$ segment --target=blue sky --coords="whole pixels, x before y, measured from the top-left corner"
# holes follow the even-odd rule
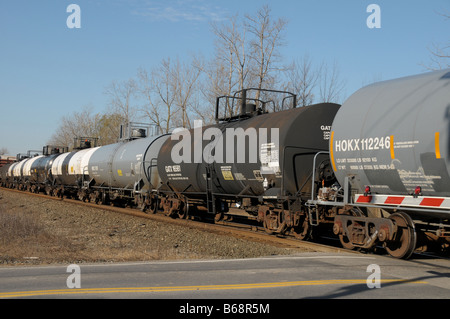
[[[439,15],[438,11],[450,13],[450,0],[279,0],[275,1],[245,0],[78,0],[1,0],[0,8],[0,148],[6,147],[12,155],[32,149],[41,149],[57,129],[61,117],[90,105],[97,113],[106,110],[107,100],[104,90],[113,80],[122,81],[135,76],[139,67],[150,69],[163,59],[187,56],[192,53],[200,53],[207,57],[214,51],[214,40],[208,24],[212,21],[223,20],[234,14],[255,13],[263,4],[271,6],[273,16],[287,19],[286,44],[282,51],[287,62],[308,54],[315,63],[338,63],[341,77],[346,81],[346,97],[374,79],[383,80],[426,72],[421,63],[428,63],[430,58],[428,48],[434,43],[448,43],[450,36],[450,21]],[[381,7],[381,29],[369,29],[366,24],[367,6],[373,2]],[[65,10],[73,2],[81,7],[81,29],[69,29],[65,23],[69,15]]]

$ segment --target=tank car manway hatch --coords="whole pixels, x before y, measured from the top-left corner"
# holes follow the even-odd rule
[[[296,108],[297,104],[297,96],[291,92],[266,89],[248,88],[237,92],[232,96],[221,96],[216,98],[216,108],[215,119],[217,123],[246,119],[250,117],[277,111]],[[274,100],[277,95],[284,95],[278,108]],[[256,91],[254,98],[249,97],[249,92]],[[222,101],[224,111],[223,116],[220,112],[221,103]],[[290,99],[291,101],[290,107],[288,103]],[[265,97],[265,101],[261,99]],[[270,106],[272,106],[272,110],[270,110]]]
[[[92,148],[94,148],[98,146],[98,142],[99,138],[97,137],[88,137],[78,136],[74,138],[74,144],[73,149],[74,151],[87,149]]]
[[[131,141],[136,139],[149,137],[158,135],[160,131],[160,127],[158,125],[146,123],[134,122],[129,122],[120,125],[119,136],[119,141]]]

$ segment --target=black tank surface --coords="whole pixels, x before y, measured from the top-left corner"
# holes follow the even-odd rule
[[[278,112],[259,115],[243,120],[227,122],[173,134],[164,144],[158,158],[158,170],[164,185],[174,191],[184,193],[205,193],[207,186],[206,177],[210,174],[215,193],[245,196],[271,196],[295,194],[299,191],[306,194],[310,192],[313,161],[315,154],[320,151],[328,151],[331,124],[340,106],[330,102]],[[318,161],[329,158],[326,153]]]
[[[48,156],[44,156],[40,158],[33,163],[31,167],[31,181],[35,183],[44,183],[48,181],[49,181],[51,174],[51,167],[54,161],[57,157],[61,155],[62,154],[53,154]]]

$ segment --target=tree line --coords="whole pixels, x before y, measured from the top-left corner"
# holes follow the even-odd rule
[[[73,147],[74,136],[87,136],[98,137],[100,146],[115,143],[119,135],[120,124],[135,121],[150,123],[158,127],[159,133],[167,133],[178,127],[192,128],[194,120],[202,120],[205,125],[214,122],[216,97],[229,96],[245,88],[274,89],[291,92],[297,95],[298,105],[302,106],[323,102],[342,103],[345,97],[345,81],[341,76],[338,64],[319,63],[307,55],[288,61],[282,54],[282,48],[287,46],[285,35],[288,23],[286,19],[272,17],[270,6],[265,5],[253,14],[241,16],[237,14],[224,22],[212,22],[210,27],[214,40],[214,53],[208,59],[199,53],[184,59],[177,57],[167,57],[149,70],[142,68],[138,69],[135,76],[127,80],[111,82],[104,90],[108,100],[107,111],[103,113],[95,113],[88,107],[63,117],[60,125],[50,140],[48,144]],[[237,105],[225,104],[226,116],[236,115],[239,110]],[[442,58],[446,56],[441,51],[432,51],[434,58]],[[255,98],[260,98],[257,92]]]
[[[324,63],[316,66],[311,57],[307,56],[287,62],[280,51],[286,46],[285,35],[288,22],[282,18],[274,18],[269,6],[263,6],[255,13],[242,16],[236,14],[226,21],[210,23],[210,27],[214,40],[214,52],[209,59],[198,53],[184,59],[177,57],[167,57],[149,70],[142,68],[138,69],[135,76],[127,80],[111,82],[105,89],[104,94],[108,97],[107,112],[95,113],[90,106],[63,117],[58,128],[51,138],[48,144],[73,147],[75,136],[87,136],[98,137],[100,146],[115,143],[119,135],[120,124],[135,121],[150,123],[158,127],[159,133],[166,133],[178,127],[192,128],[194,120],[202,120],[205,125],[214,122],[216,97],[229,96],[244,88],[274,89],[292,92],[298,96],[298,105],[303,106],[318,102],[340,102],[344,97],[345,81],[341,79],[338,65],[334,64],[330,66]],[[232,116],[238,112],[237,105],[226,104],[227,115]]]

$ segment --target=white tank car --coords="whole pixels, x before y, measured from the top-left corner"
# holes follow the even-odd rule
[[[31,159],[27,158],[19,162],[13,167],[12,168],[12,175],[14,179],[18,181],[22,179],[22,173],[24,164],[29,160]]]

